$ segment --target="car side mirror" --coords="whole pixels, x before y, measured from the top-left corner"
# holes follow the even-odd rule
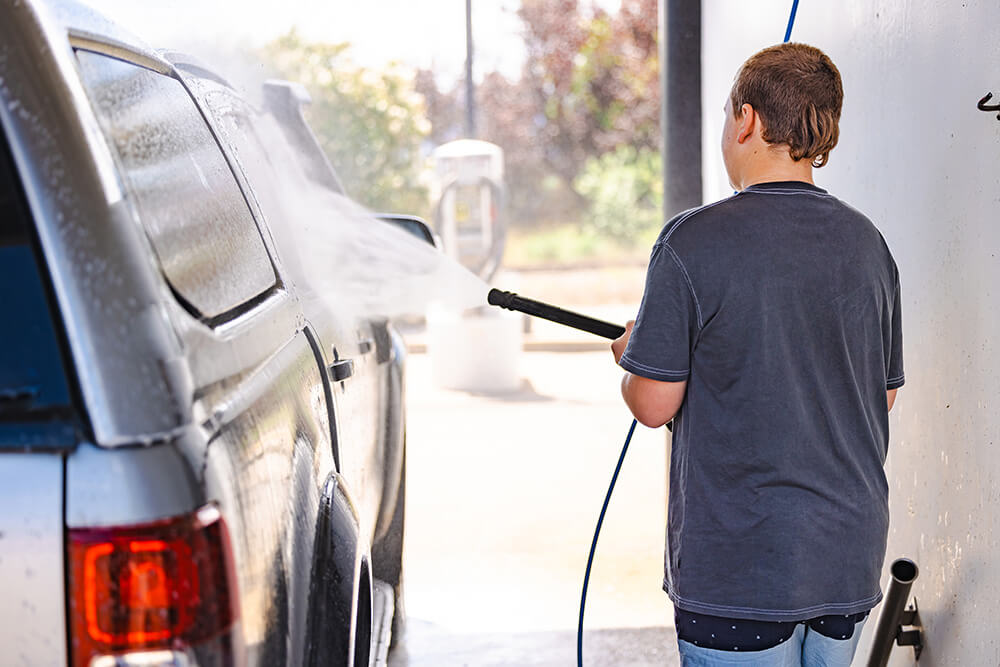
[[[375,214],[377,219],[394,225],[406,232],[426,242],[435,247],[437,247],[433,233],[425,221],[416,216],[393,214]]]

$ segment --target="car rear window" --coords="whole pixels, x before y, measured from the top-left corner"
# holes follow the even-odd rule
[[[51,424],[74,415],[71,392],[56,318],[46,288],[47,278],[41,267],[35,241],[35,232],[4,132],[0,127],[0,303],[4,309],[0,322],[0,450],[14,446],[32,447],[38,444],[27,440],[33,431],[23,428],[24,422],[41,420]],[[54,446],[60,444],[46,437],[43,445]]]
[[[153,247],[163,274],[179,299],[197,315],[212,319],[238,308],[269,290],[276,282],[274,270],[253,217],[221,149],[187,91],[178,80],[111,57],[85,51],[77,51],[82,78],[103,129],[117,153],[125,185]]]

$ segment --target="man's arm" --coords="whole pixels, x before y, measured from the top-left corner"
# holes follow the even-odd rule
[[[639,376],[627,371],[622,380],[621,389],[624,400],[637,421],[650,428],[658,428],[671,420],[679,409],[684,399],[687,381],[670,382],[655,380]],[[612,342],[612,351],[617,364],[625,351],[635,321],[628,321],[624,335]]]
[[[636,419],[645,426],[652,428],[658,428],[671,420],[680,408],[685,395],[687,381],[667,382],[645,378],[626,371],[621,387],[624,400]]]
[[[898,388],[895,389],[887,390],[886,395],[887,393],[887,407],[888,411],[891,411],[895,401]]]

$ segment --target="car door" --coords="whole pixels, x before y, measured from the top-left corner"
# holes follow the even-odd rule
[[[384,474],[383,403],[378,379],[386,368],[378,362],[374,324],[347,307],[350,295],[336,292],[341,287],[314,273],[297,271],[301,266],[320,267],[325,253],[333,260],[336,248],[328,246],[338,235],[315,232],[339,224],[341,194],[322,191],[305,174],[276,117],[256,109],[221,80],[197,65],[189,65],[177,56],[174,61],[184,80],[233,154],[243,183],[258,205],[277,252],[279,271],[293,286],[310,327],[314,330],[335,413],[335,459],[361,515],[363,533],[371,536],[382,496]]]

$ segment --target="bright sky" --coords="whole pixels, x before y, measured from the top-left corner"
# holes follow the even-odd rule
[[[352,43],[354,60],[363,66],[378,66],[394,59],[414,67],[434,69],[441,83],[455,82],[464,72],[465,46],[465,0],[282,0],[278,3],[271,0],[159,0],[155,1],[117,0],[83,0],[141,36],[154,46],[198,51],[192,47],[201,43],[224,47],[244,43],[258,45],[285,33],[294,27],[309,40]],[[477,78],[485,72],[498,70],[513,78],[518,76],[524,53],[520,37],[522,25],[516,14],[521,0],[473,0],[473,28],[476,51],[474,64]],[[611,10],[617,8],[620,0],[599,0],[599,4]]]

